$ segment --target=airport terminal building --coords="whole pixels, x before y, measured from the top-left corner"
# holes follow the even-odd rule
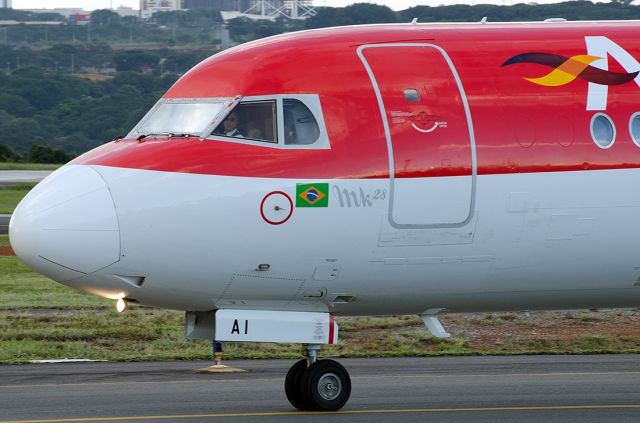
[[[140,0],[140,18],[149,18],[153,13],[163,11],[173,11],[181,9],[181,0]]]

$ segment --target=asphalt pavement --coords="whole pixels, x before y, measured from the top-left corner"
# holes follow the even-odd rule
[[[39,182],[48,176],[53,171],[41,171],[15,170],[0,170],[0,185],[4,184],[27,183],[35,183]]]
[[[245,373],[218,374],[196,373],[192,370],[212,363],[189,362],[40,364],[0,366],[0,422],[94,422],[98,421],[203,422],[226,420],[236,422],[326,421],[333,422],[516,422],[581,422],[640,422],[640,355],[600,355],[596,356],[531,356],[346,359],[339,360],[350,372],[353,385],[351,400],[342,411],[330,414],[298,412],[288,404],[283,390],[284,376],[294,360],[235,361],[224,363],[245,369]]]
[[[0,214],[0,234],[7,234],[8,232],[8,227],[11,216],[11,215]]]

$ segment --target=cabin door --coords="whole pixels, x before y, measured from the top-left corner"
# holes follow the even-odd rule
[[[389,153],[390,175],[390,191],[389,222],[396,228],[462,227],[472,220],[475,205],[476,173],[475,143],[470,112],[462,84],[450,58],[442,48],[432,44],[393,43],[360,46],[358,53],[370,77],[382,117]]]

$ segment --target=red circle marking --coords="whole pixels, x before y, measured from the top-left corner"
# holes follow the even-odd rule
[[[284,223],[289,220],[292,215],[293,211],[293,204],[292,200],[285,192],[279,191],[274,191],[267,194],[263,199],[260,206],[260,212],[263,219],[268,223],[272,225],[279,225]],[[288,201],[290,205],[289,212],[288,216],[283,220],[278,222],[269,220],[264,213],[264,204],[267,199],[271,196],[276,194],[279,194],[284,196]]]

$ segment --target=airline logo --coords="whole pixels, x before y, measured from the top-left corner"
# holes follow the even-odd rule
[[[602,57],[587,55],[578,55],[570,57],[547,53],[525,53],[514,56],[506,61],[502,66],[506,66],[517,63],[535,63],[554,68],[551,72],[544,76],[536,78],[530,78],[524,77],[524,79],[535,84],[546,86],[561,86],[569,83],[578,78],[597,84],[608,85],[619,85],[627,83],[631,81],[637,77],[640,71],[629,73],[621,73],[600,69],[591,65],[595,61],[603,59]]]
[[[579,78],[589,83],[587,98],[587,110],[606,110],[609,86],[621,85],[634,81],[640,88],[640,63],[630,53],[608,38],[603,36],[585,36],[585,42],[587,49],[587,54],[568,57],[551,53],[531,52],[519,54],[510,58],[503,63],[502,67],[520,63],[534,63],[553,68],[554,69],[542,77],[532,78],[524,77],[525,80],[538,85],[549,87],[563,86]],[[610,58],[617,61],[626,72],[613,72],[608,70]]]
[[[313,184],[296,184],[296,207],[328,207],[329,193],[329,183],[317,183]]]

